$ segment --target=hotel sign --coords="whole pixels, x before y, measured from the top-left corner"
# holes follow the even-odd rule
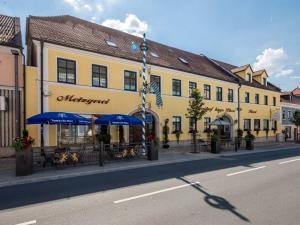
[[[69,102],[84,103],[88,105],[93,104],[108,104],[110,101],[110,99],[96,99],[80,97],[76,97],[75,95],[67,95],[65,96],[59,96],[55,99],[59,102]]]
[[[230,108],[223,109],[218,107],[205,107],[204,109],[209,112],[212,112],[213,110],[217,112],[218,113],[225,112],[223,111],[231,113],[235,112],[235,110]]]

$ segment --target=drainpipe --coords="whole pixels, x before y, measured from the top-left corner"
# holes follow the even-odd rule
[[[19,89],[19,72],[18,67],[19,61],[18,59],[19,55],[19,51],[15,50],[11,50],[11,52],[14,56],[15,60],[15,135],[16,137],[20,137],[20,106]]]
[[[240,89],[242,85],[240,84],[242,83],[239,83],[238,92],[238,130],[240,130],[240,110],[241,112],[240,107]]]
[[[40,100],[41,106],[40,110],[42,114],[44,111],[44,98],[43,100],[44,92],[44,87],[43,82],[44,78],[43,69],[43,58],[44,42],[42,41],[40,41],[40,47],[41,45],[40,52],[40,84],[40,96],[41,102]],[[44,127],[42,123],[41,125],[41,132],[40,136],[41,140],[41,148],[43,152],[44,146]]]

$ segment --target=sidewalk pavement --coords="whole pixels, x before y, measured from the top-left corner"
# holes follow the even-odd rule
[[[240,150],[238,152],[232,151],[223,152],[220,154],[213,154],[206,152],[202,152],[199,154],[190,153],[190,147],[174,147],[167,150],[161,149],[159,155],[159,160],[155,161],[141,160],[134,160],[109,162],[105,163],[103,167],[99,167],[99,165],[73,166],[61,169],[49,169],[38,171],[31,175],[22,177],[15,177],[15,158],[0,158],[0,187],[10,186],[29,183],[61,179],[66,178],[88,175],[131,169],[161,165],[164,165],[174,163],[214,158],[220,158],[224,156],[231,156],[243,154],[250,154],[260,152],[272,151],[300,147],[300,145],[292,143],[284,143],[280,144],[257,147],[254,151]]]

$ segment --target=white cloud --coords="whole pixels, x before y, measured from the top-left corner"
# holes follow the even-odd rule
[[[109,10],[107,9],[112,8],[112,6],[120,2],[120,0],[62,0],[62,1],[70,6],[76,11],[81,11],[85,10],[89,12],[97,13],[102,12],[105,10],[103,9]]]
[[[82,4],[82,0],[64,0],[64,2],[70,5],[73,9],[77,11],[80,10]]]
[[[290,76],[290,78],[295,79],[300,79],[300,76],[296,76],[298,75],[294,76]]]
[[[101,4],[97,4],[96,7],[96,8],[98,11],[99,12],[103,12],[104,10],[102,5]]]
[[[97,17],[95,16],[93,16],[90,20],[90,22],[96,23],[96,21]]]
[[[117,19],[108,19],[103,22],[102,25],[105,26],[112,28],[117,29],[130,34],[141,37],[143,33],[147,31],[148,29],[148,24],[144,21],[140,20],[136,15],[132,14],[127,14],[126,18],[125,18],[124,22],[121,21]]]
[[[264,50],[261,54],[256,57],[256,61],[253,66],[254,70],[266,69],[269,75],[272,76],[279,77],[283,76],[287,76],[293,73],[293,69],[289,68],[288,67],[288,57],[283,48],[282,47],[277,49],[268,48]]]
[[[91,5],[90,5],[86,3],[86,4],[83,5],[83,7],[89,11],[92,11],[92,9]]]

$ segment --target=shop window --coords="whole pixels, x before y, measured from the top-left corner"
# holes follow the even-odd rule
[[[137,89],[137,79],[136,72],[131,71],[127,71],[127,69],[124,73],[124,90],[129,91],[136,91]]]
[[[268,96],[264,96],[264,104],[267,105],[268,105]]]
[[[58,126],[58,134],[61,127],[61,137],[60,139],[62,144],[78,144],[87,143],[89,138],[88,135],[87,135],[90,128],[90,126],[86,126],[68,125],[60,125],[62,126]],[[59,141],[58,137],[57,140],[58,141]]]
[[[92,86],[96,87],[100,87],[107,88],[107,67],[98,65],[92,65]]]
[[[172,127],[173,133],[178,132],[178,131],[181,132],[181,117],[179,116],[173,116],[172,121]]]
[[[246,131],[250,131],[251,129],[251,119],[244,119],[244,130]]]
[[[211,120],[211,118],[209,117],[204,117],[204,131],[206,132],[210,130],[211,128],[211,124],[210,126]]]
[[[276,106],[276,97],[273,97],[273,106]]]
[[[254,119],[254,129],[255,131],[259,131],[260,129],[260,119]]]
[[[181,96],[181,80],[173,79],[172,82],[172,92],[173,96]]]
[[[206,84],[204,84],[204,99],[210,100],[211,98],[211,86]]]
[[[159,89],[159,92],[161,92],[161,80],[160,76],[154,75],[150,75],[150,83],[155,82],[157,85]],[[155,93],[152,87],[151,86],[150,84],[150,93]]]
[[[222,95],[223,97],[222,92],[222,87],[217,87],[216,92],[216,100],[218,101],[222,101]]]
[[[195,82],[189,82],[189,97],[191,97],[193,90],[194,92],[197,88],[197,83]]]
[[[228,102],[233,102],[233,89],[228,89]]]
[[[259,94],[255,94],[255,104],[259,104],[260,100],[259,102]]]
[[[264,130],[269,130],[269,120],[268,119],[264,119]]]
[[[251,93],[247,92],[245,94],[245,103],[250,103],[250,94]]]
[[[57,78],[58,82],[64,83],[75,84],[76,82],[76,62],[73,60],[71,60],[59,58],[57,60]]]

